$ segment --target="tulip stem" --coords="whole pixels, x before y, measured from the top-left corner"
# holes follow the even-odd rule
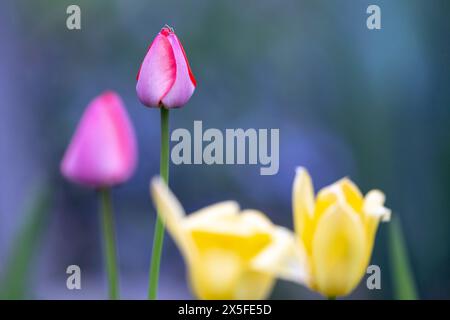
[[[117,258],[115,240],[114,224],[112,204],[110,192],[110,188],[103,188],[100,190],[101,204],[101,212],[104,252],[108,278],[109,290],[109,297],[111,300],[115,300],[119,299]]]
[[[149,283],[148,298],[154,301],[157,297],[160,263],[164,237],[164,226],[159,214],[157,214],[154,232],[154,236],[150,272]],[[169,170],[169,110],[161,106],[161,142],[160,165],[160,175],[167,185],[168,184]]]

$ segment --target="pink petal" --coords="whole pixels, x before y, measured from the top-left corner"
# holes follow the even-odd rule
[[[161,33],[159,33],[154,40],[147,53],[144,59],[138,74],[138,79],[136,87],[138,98],[143,104],[149,107],[159,107],[161,100],[167,93],[175,82],[177,69],[173,50],[169,41],[166,36]]]
[[[116,93],[110,91],[104,93],[96,98],[89,104],[82,117],[61,163],[61,172],[68,179],[77,183],[93,187],[113,186],[124,182],[129,179],[134,172],[137,162],[137,148],[134,130],[122,101]]]
[[[168,108],[180,107],[187,103],[194,91],[196,86],[196,81],[191,70],[183,48],[175,33],[171,32],[167,37],[172,47],[176,63],[176,77],[175,81],[166,95],[162,99],[162,104]]]

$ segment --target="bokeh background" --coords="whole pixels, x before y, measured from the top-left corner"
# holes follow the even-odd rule
[[[159,111],[141,106],[135,94],[135,76],[149,43],[164,24],[173,26],[183,43],[198,83],[197,90],[187,106],[171,113],[171,128],[193,128],[193,120],[202,120],[204,128],[280,128],[280,170],[276,176],[259,176],[259,166],[171,165],[170,180],[172,188],[189,212],[222,199],[237,199],[244,208],[257,208],[268,214],[275,223],[291,227],[291,187],[296,166],[302,165],[310,170],[317,189],[348,175],[366,192],[375,187],[386,191],[388,207],[401,219],[420,298],[450,298],[450,144],[450,80],[449,1],[397,0],[393,1],[361,0],[208,1],[136,0],[97,1],[5,0],[0,6],[0,273],[5,273],[12,253],[20,244],[19,232],[27,225],[32,231],[32,261],[17,260],[16,268],[28,269],[27,297],[45,299],[106,298],[106,284],[103,270],[97,209],[98,201],[95,192],[66,182],[59,173],[59,164],[66,146],[87,103],[105,89],[114,89],[123,97],[137,132],[140,156],[138,170],[130,182],[114,190],[114,199],[120,262],[122,297],[145,299],[155,212],[148,196],[148,180],[159,171]],[[166,236],[161,272],[160,298],[192,298],[186,283],[183,261],[170,238]],[[381,224],[371,263],[381,266],[382,290],[368,291],[363,283],[349,298],[392,299],[392,289],[388,255],[387,226]],[[271,298],[299,299],[320,297],[301,287],[279,281]],[[43,190],[50,195],[44,219],[30,220],[28,209]],[[371,4],[380,5],[382,12],[382,30],[372,32],[366,28],[366,8]],[[82,290],[66,290],[66,267],[71,264],[80,265],[82,272]],[[82,31],[71,31],[66,28],[66,7],[76,3],[81,7]]]

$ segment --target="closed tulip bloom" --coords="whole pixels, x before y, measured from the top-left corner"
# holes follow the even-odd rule
[[[315,198],[310,176],[305,168],[298,168],[293,187],[293,205],[295,229],[300,247],[304,250],[306,257],[305,269],[309,276],[308,286],[312,289],[327,297],[345,296],[352,292],[361,280],[369,263],[379,222],[390,220],[390,210],[384,207],[385,196],[380,190],[371,190],[364,198],[358,188],[351,180],[344,178],[331,185],[320,190]]]
[[[186,216],[182,207],[163,181],[159,178],[154,178],[151,184],[151,194],[158,212],[162,217],[167,229],[180,249],[187,265],[190,284],[194,294],[201,299],[264,299],[269,295],[273,287],[276,276],[289,278],[292,271],[298,274],[299,266],[295,265],[293,250],[297,250],[293,233],[281,227],[273,225],[264,214],[255,210],[248,210],[240,211],[238,204],[232,201],[217,203]],[[292,260],[294,268],[291,267],[290,260]]]
[[[129,179],[135,170],[137,161],[137,148],[134,130],[120,97],[112,91],[107,91],[94,99],[87,107],[81,119],[63,158],[61,165],[61,172],[68,179],[76,183],[96,188],[109,187],[122,183]]]
[[[158,34],[149,48],[138,73],[136,89],[139,100],[145,105],[149,107],[161,107],[170,108],[181,107],[186,104],[194,92],[196,85],[196,81],[193,75],[183,47],[172,28],[165,26]]]

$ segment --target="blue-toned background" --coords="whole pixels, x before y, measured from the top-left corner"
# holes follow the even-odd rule
[[[141,106],[135,94],[135,76],[149,43],[164,24],[172,25],[183,43],[198,83],[197,90],[187,106],[171,113],[171,128],[183,127],[192,130],[193,120],[202,120],[204,128],[280,128],[280,170],[276,176],[259,176],[259,166],[171,166],[170,180],[172,188],[188,211],[222,200],[237,199],[244,208],[257,208],[268,214],[274,222],[291,227],[291,186],[296,165],[306,166],[312,175],[317,189],[348,175],[366,192],[375,187],[387,192],[387,204],[402,221],[413,269],[421,298],[450,298],[450,292],[450,143],[450,21],[448,17],[450,2],[409,0],[381,1],[286,0],[282,1],[112,1],[6,1],[0,5],[0,273],[5,270],[14,239],[26,219],[26,207],[38,188],[49,184],[52,208],[36,244],[28,281],[30,298],[106,298],[106,286],[102,263],[96,196],[94,192],[68,183],[59,174],[59,164],[66,146],[87,103],[104,89],[113,89],[122,95],[137,131],[140,156],[138,170],[130,182],[114,190],[121,274],[122,297],[145,298],[155,212],[148,196],[148,180],[159,172],[159,111]],[[190,298],[182,259],[170,238],[166,236],[160,287],[160,298]],[[381,225],[371,263],[380,265],[382,272],[382,291],[368,291],[362,284],[351,298],[392,298],[392,289],[388,259],[387,226]],[[272,298],[315,298],[320,297],[292,284],[279,281]],[[82,269],[82,291],[66,290],[66,266],[77,263]],[[369,4],[379,4],[382,11],[382,31],[369,31],[366,27],[366,9]],[[66,9],[71,3],[81,6],[82,31],[69,31],[66,27]]]

